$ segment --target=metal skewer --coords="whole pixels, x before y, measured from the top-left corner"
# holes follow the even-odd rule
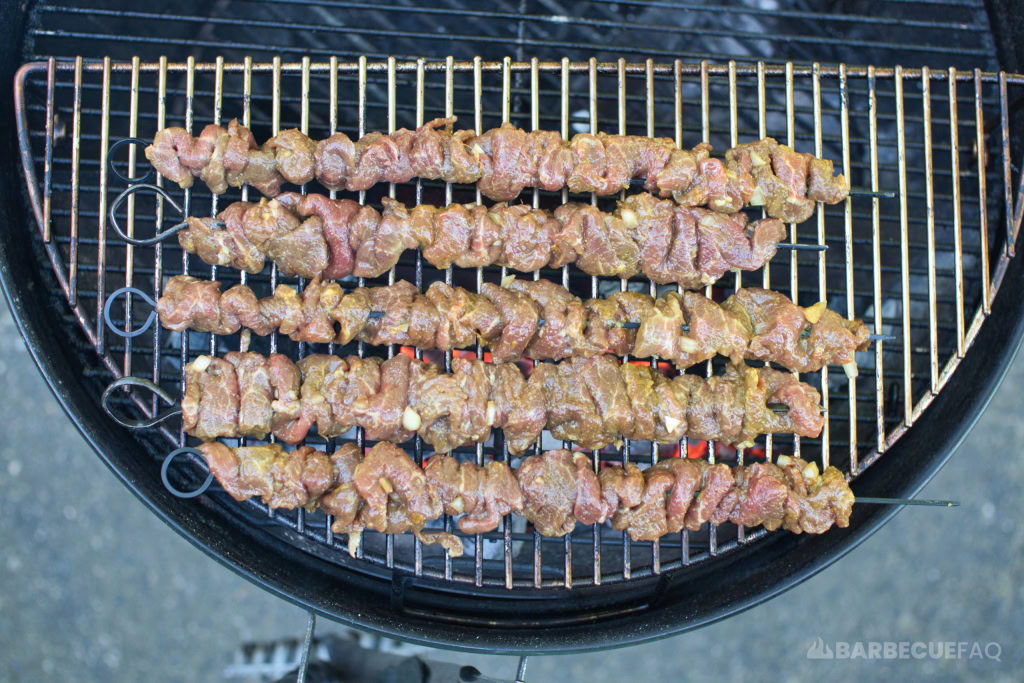
[[[895,192],[883,191],[875,191],[857,188],[852,188],[848,191],[850,196],[861,197],[865,197],[887,199],[892,199],[896,196]]]
[[[878,498],[874,497],[861,497],[857,496],[854,501],[858,503],[873,504],[910,505],[940,507],[956,507],[960,506],[960,501],[925,499]]]
[[[185,228],[189,225],[184,209],[162,188],[155,185],[140,182],[136,182],[121,192],[111,205],[109,211],[109,221],[112,228],[126,243],[136,246],[148,246],[157,244]],[[163,231],[159,232],[151,238],[143,239],[132,237],[126,234],[121,227],[117,219],[116,213],[121,204],[130,196],[142,190],[151,191],[159,195],[175,209],[185,220]],[[218,221],[221,227],[225,227],[223,222]]]
[[[775,249],[787,249],[801,251],[827,251],[828,246],[823,244],[808,244],[785,242],[781,242],[775,245]]]
[[[103,393],[101,399],[101,407],[114,421],[123,426],[132,429],[149,428],[183,413],[179,403],[174,397],[152,381],[143,378],[132,376],[127,376],[112,382]],[[175,407],[149,418],[137,420],[123,418],[111,409],[108,401],[118,388],[134,386],[146,388],[168,404]]]

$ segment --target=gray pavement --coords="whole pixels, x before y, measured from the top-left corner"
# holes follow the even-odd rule
[[[924,496],[962,499],[960,509],[908,509],[842,561],[788,593],[760,607],[703,630],[640,647],[581,656],[536,658],[529,663],[529,682],[555,681],[800,680],[868,681],[893,679],[1020,680],[1024,662],[1022,601],[1024,597],[1024,531],[1020,488],[1024,483],[1024,462],[1018,449],[1024,441],[1024,359],[1018,360],[983,418],[950,464],[926,488]],[[103,466],[62,413],[21,344],[6,307],[0,306],[0,392],[9,398],[0,404],[0,422],[6,426],[0,465],[0,679],[14,681],[219,681],[239,642],[302,635],[305,613],[245,582],[198,551],[151,515]],[[967,642],[962,658],[946,657],[915,659],[817,661],[806,658],[809,645],[818,637],[835,648],[868,641]],[[439,658],[472,663],[491,676],[514,677],[514,659],[438,653]],[[974,643],[998,643],[1000,661],[970,655]],[[320,632],[338,627],[321,621]]]

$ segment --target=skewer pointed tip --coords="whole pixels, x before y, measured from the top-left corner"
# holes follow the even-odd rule
[[[795,250],[814,251],[826,251],[829,246],[822,244],[809,244],[785,242],[781,242],[775,245],[777,249],[782,248]]]
[[[858,496],[855,500],[856,503],[860,503],[890,505],[911,505],[941,507],[960,507],[960,501],[927,499],[911,499],[889,498],[863,497]]]
[[[850,196],[875,198],[886,199],[892,199],[896,196],[895,192],[883,191],[875,191],[857,188],[851,188],[849,192]]]

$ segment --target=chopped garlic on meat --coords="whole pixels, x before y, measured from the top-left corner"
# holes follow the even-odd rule
[[[402,426],[409,431],[417,431],[420,427],[422,423],[419,414],[411,407],[407,406],[403,411],[402,420]]]
[[[819,301],[811,306],[804,309],[805,318],[812,324],[818,323],[824,311],[827,307],[827,303],[823,301]]]
[[[801,473],[807,482],[812,482],[819,477],[819,470],[816,462],[809,462],[803,469]]]

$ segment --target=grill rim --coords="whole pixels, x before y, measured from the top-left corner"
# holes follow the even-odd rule
[[[482,623],[456,625],[393,609],[405,579],[383,581],[351,571],[340,577],[336,565],[295,550],[295,545],[253,528],[239,529],[230,517],[210,517],[204,507],[185,504],[170,495],[151,472],[148,461],[130,457],[138,445],[128,433],[104,420],[94,397],[59,379],[80,375],[84,363],[61,345],[55,317],[44,315],[42,307],[32,305],[31,290],[53,292],[61,289],[51,268],[43,268],[45,276],[33,267],[46,261],[36,240],[14,240],[15,227],[33,220],[27,204],[4,204],[6,230],[0,240],[0,285],[37,366],[64,409],[103,461],[137,497],[178,533],[225,566],[272,593],[329,618],[403,640],[475,652],[508,653],[553,653],[580,652],[636,644],[697,628],[731,616],[784,592],[841,558],[893,517],[898,509],[857,510],[852,527],[814,538],[778,534],[732,553],[728,560],[681,577],[669,575],[627,583],[629,594],[649,593],[643,609],[543,630],[528,626],[484,629]],[[1002,284],[986,325],[982,326],[973,346],[991,352],[968,354],[928,410],[915,421],[917,437],[913,444],[904,437],[853,482],[855,492],[907,497],[916,493],[951,456],[991,398],[1024,336],[1024,317],[1011,304],[1020,295],[1022,266],[1016,258],[993,280]],[[477,614],[506,614],[510,605],[525,613],[521,594],[514,600],[476,596],[468,599]],[[608,597],[608,588],[565,589],[545,588],[536,598],[557,599],[571,595],[583,604]],[[9,185],[19,174],[8,165],[3,172],[0,200],[8,199]],[[954,411],[965,419],[944,421],[942,413]],[[986,363],[992,355],[1002,347],[999,363]],[[724,582],[735,586],[726,592],[714,590]],[[410,583],[431,587],[432,580],[418,579]],[[406,584],[410,600],[416,597],[415,585]],[[701,599],[702,591],[713,597],[714,603]],[[958,391],[971,390],[965,402]],[[13,125],[13,111],[4,114]],[[749,560],[756,547],[757,562]]]

